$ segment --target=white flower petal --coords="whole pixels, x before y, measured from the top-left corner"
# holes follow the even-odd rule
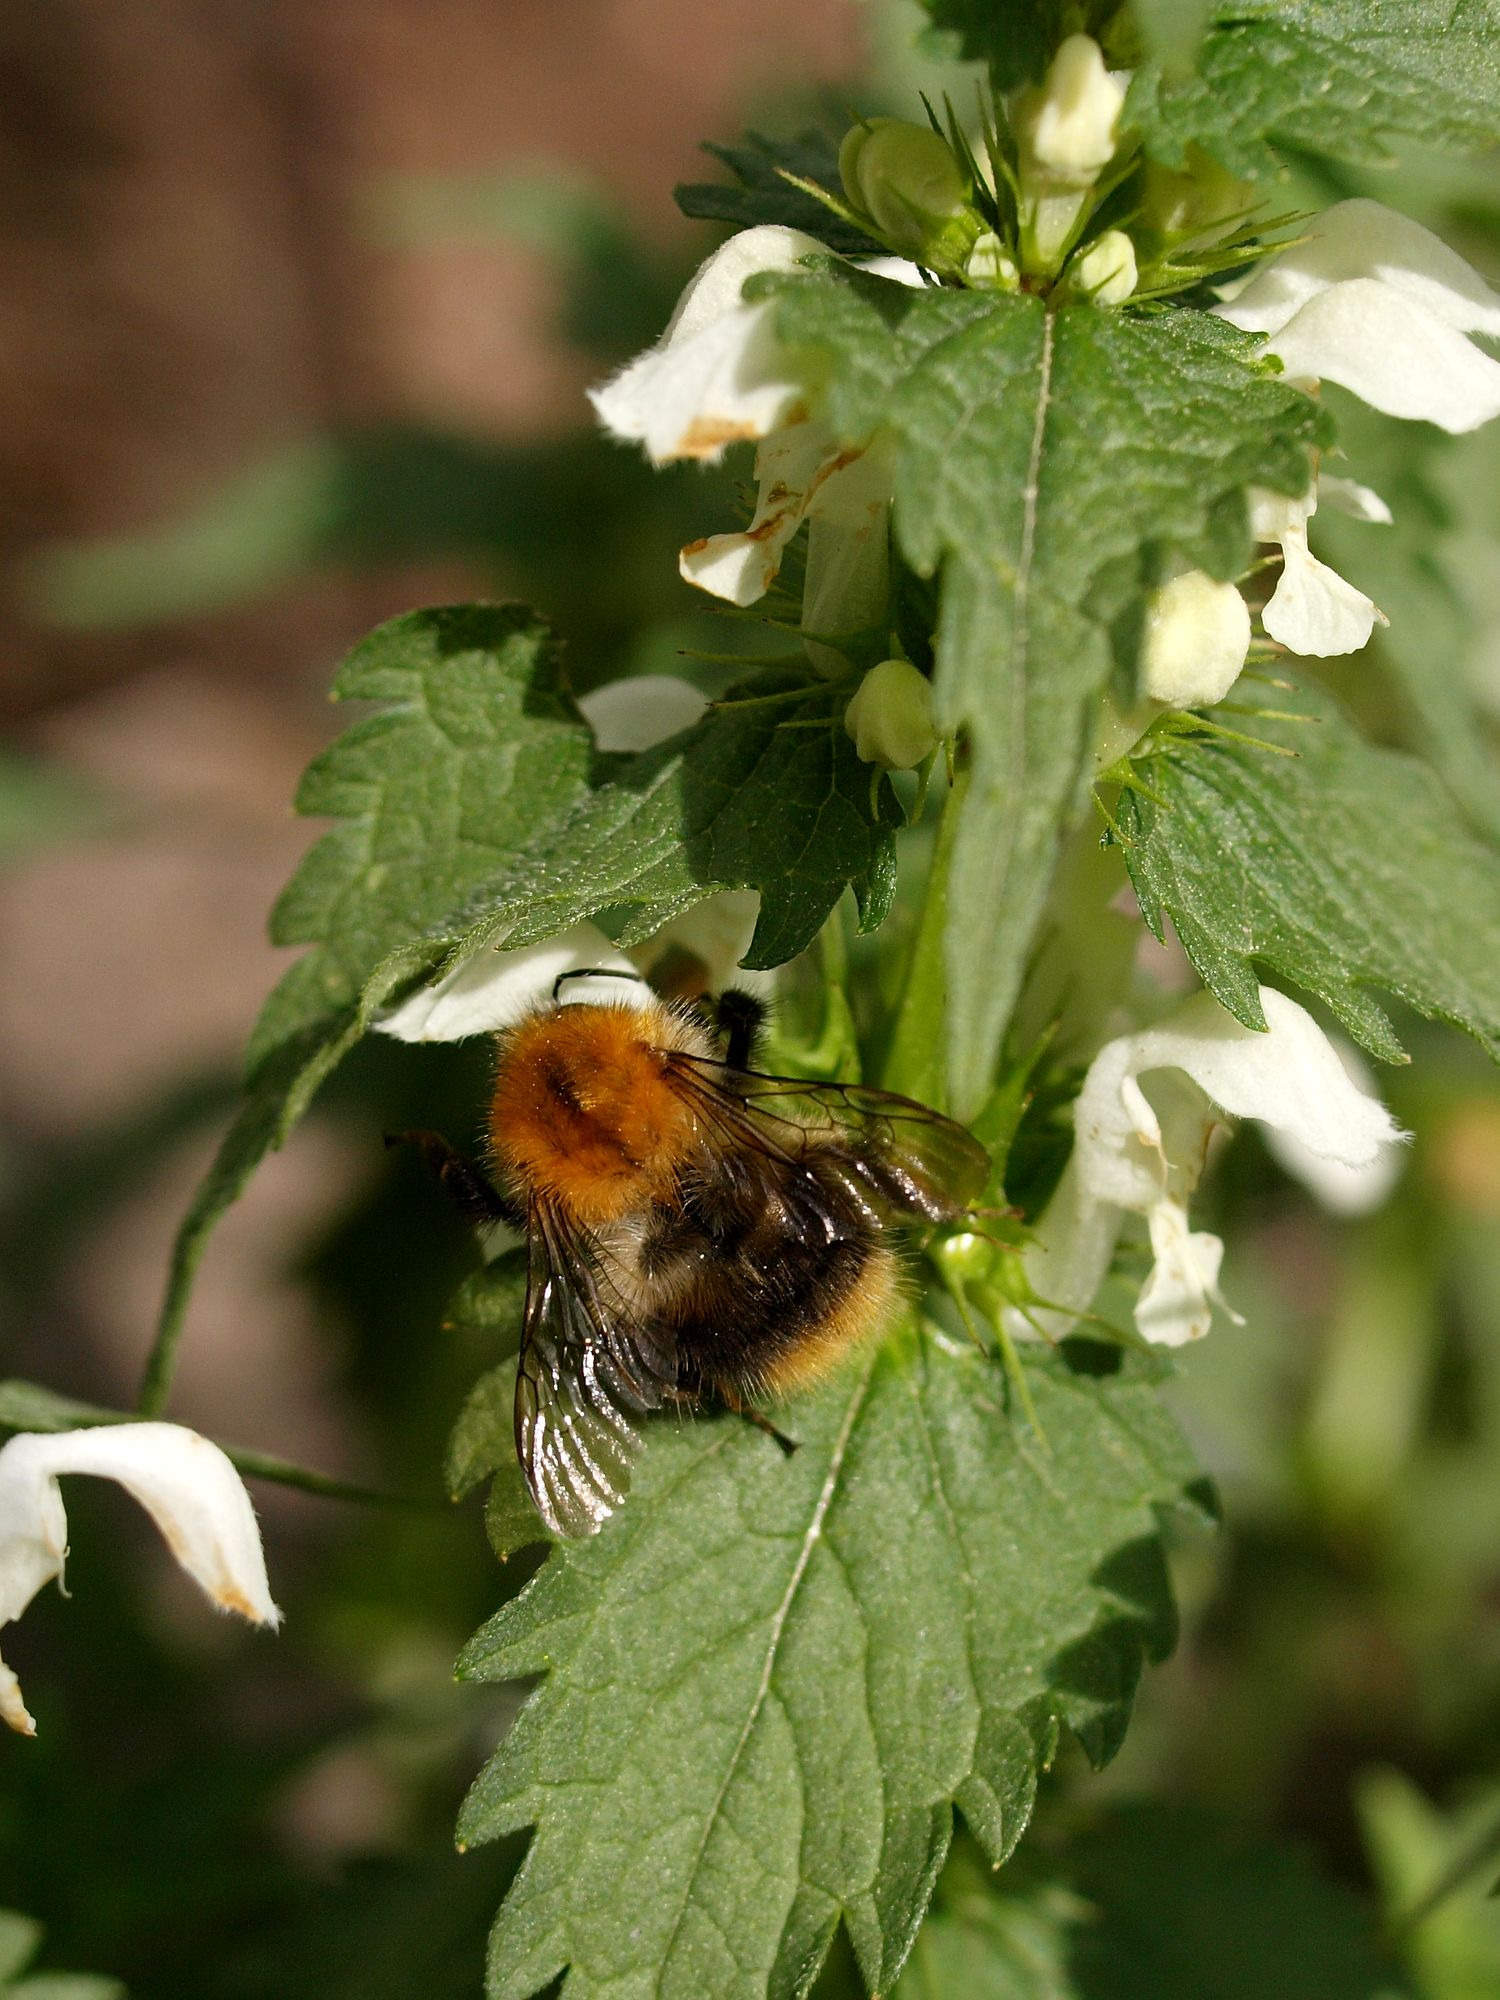
[[[750,945],[761,909],[758,891],[719,891],[666,924],[634,952],[634,960],[643,972],[666,973],[672,954],[684,953],[702,968],[701,991],[716,992],[731,984],[745,990],[767,992],[774,987],[775,973],[743,970],[739,963]]]
[[[281,1616],[270,1596],[258,1526],[247,1491],[230,1461],[217,1446],[182,1426],[163,1423],[135,1423],[90,1428],[51,1435],[19,1433],[0,1450],[0,1624],[17,1618],[44,1584],[62,1574],[68,1532],[57,1477],[81,1472],[115,1479],[148,1511],[178,1562],[217,1604],[259,1624],[277,1625]],[[13,1674],[0,1663],[0,1718],[25,1734],[35,1733]]]
[[[678,568],[686,581],[742,608],[758,600],[773,583],[786,547],[808,516],[827,521],[835,549],[843,536],[849,569],[868,586],[875,563],[884,564],[884,506],[889,498],[889,471],[882,453],[871,467],[864,465],[865,451],[839,446],[819,423],[803,421],[788,424],[763,441],[755,461],[759,492],[757,510],[747,530],[702,538],[681,549]]]
[[[1253,487],[1249,489],[1249,509],[1251,533],[1257,542],[1281,542],[1288,533],[1304,528],[1317,505],[1317,484],[1300,496],[1287,496],[1270,490]]]
[[[633,753],[644,751],[696,725],[708,706],[707,697],[683,679],[669,675],[643,675],[607,683],[578,698],[577,706],[589,724],[599,751],[609,753]]]
[[[1319,1159],[1365,1170],[1402,1137],[1387,1111],[1350,1077],[1329,1039],[1305,1010],[1275,989],[1259,988],[1267,1030],[1246,1029],[1207,992],[1196,994],[1155,1027],[1107,1043],[1091,1064],[1075,1107],[1075,1143],[1070,1162],[1023,1259],[1036,1294],[1066,1311],[1034,1315],[1053,1338],[1065,1333],[1102,1282],[1125,1211],[1147,1217],[1158,1261],[1138,1321],[1149,1339],[1177,1341],[1201,1332],[1202,1300],[1213,1300],[1218,1262],[1213,1240],[1188,1230],[1185,1205],[1201,1170],[1208,1137],[1220,1112],[1251,1119],[1291,1135]],[[1017,1332],[1025,1317],[1014,1313],[1007,1323]],[[1154,1077],[1149,1100],[1138,1079]]]
[[[1350,1217],[1370,1213],[1384,1203],[1400,1177],[1404,1155],[1400,1143],[1384,1144],[1373,1158],[1363,1165],[1352,1165],[1314,1153],[1295,1133],[1269,1124],[1262,1133],[1266,1148],[1283,1170],[1303,1185],[1330,1213]],[[1350,1082],[1369,1096],[1376,1086],[1369,1068],[1355,1048],[1345,1038],[1335,1035],[1328,1037]]]
[[[774,328],[775,302],[742,303],[741,293],[747,278],[760,272],[793,270],[803,256],[831,254],[814,238],[774,224],[738,233],[707,260],[684,293],[661,341],[589,395],[602,422],[619,438],[641,442],[656,465],[683,457],[716,462],[728,445],[740,439],[764,437],[793,416],[802,399],[801,385],[789,375]]]
[[[1169,1199],[1155,1205],[1147,1218],[1154,1263],[1133,1310],[1137,1328],[1149,1343],[1176,1347],[1202,1337],[1210,1328],[1214,1303],[1221,1303],[1217,1281],[1223,1253],[1223,1242],[1210,1232],[1190,1232],[1185,1208]]]
[[[1317,498],[1335,511],[1364,522],[1391,526],[1393,519],[1389,505],[1368,486],[1347,478],[1321,472],[1317,484]]]
[[[601,969],[621,974],[619,979],[579,981],[565,989],[567,999],[600,999],[606,992],[611,1003],[646,1006],[653,996],[637,976],[635,964],[593,924],[581,923],[540,945],[512,951],[481,949],[438,982],[417,992],[375,1021],[376,1030],[404,1042],[444,1042],[499,1031],[551,1000],[556,980],[566,972]]]
[[[1473,430],[1500,413],[1500,367],[1448,323],[1386,285],[1372,279],[1355,279],[1318,292],[1265,343],[1292,377],[1325,379],[1342,385],[1373,407],[1395,417],[1429,421],[1455,434]]]
[[[1331,657],[1357,651],[1366,644],[1380,614],[1371,600],[1309,552],[1305,530],[1289,531],[1282,540],[1284,564],[1282,575],[1262,614],[1265,632],[1292,651],[1306,657]]]
[[[1337,203],[1306,226],[1306,239],[1262,266],[1230,303],[1220,308],[1221,315],[1245,330],[1275,333],[1317,294],[1353,279],[1374,279],[1456,330],[1500,334],[1500,299],[1462,258],[1414,220],[1365,198]]]

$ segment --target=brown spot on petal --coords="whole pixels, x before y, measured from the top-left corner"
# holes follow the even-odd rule
[[[720,418],[696,418],[683,433],[676,446],[676,456],[712,459],[730,443],[757,438],[761,433],[754,424]]]

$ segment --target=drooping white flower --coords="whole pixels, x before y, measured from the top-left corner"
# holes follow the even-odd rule
[[[1330,657],[1358,650],[1366,644],[1376,622],[1387,622],[1373,601],[1310,552],[1306,527],[1321,498],[1365,521],[1390,523],[1390,512],[1376,494],[1352,481],[1323,477],[1298,499],[1255,488],[1250,493],[1251,530],[1258,541],[1279,543],[1283,557],[1282,575],[1261,616],[1266,632],[1294,652],[1307,657]]]
[[[1391,1193],[1401,1173],[1405,1149],[1396,1142],[1382,1146],[1373,1159],[1357,1166],[1312,1150],[1289,1128],[1267,1125],[1262,1133],[1266,1149],[1279,1166],[1332,1214],[1349,1217],[1367,1214],[1380,1207]],[[1335,1033],[1328,1037],[1340,1062],[1355,1087],[1372,1096],[1376,1086],[1371,1071],[1357,1049],[1344,1037]]]
[[[843,661],[817,644],[818,636],[860,632],[879,615],[887,595],[890,464],[881,448],[841,446],[798,386],[775,335],[775,301],[744,302],[742,288],[754,274],[796,270],[808,256],[832,257],[827,247],[795,230],[767,224],[738,234],[710,257],[688,287],[660,343],[590,395],[599,416],[614,436],[642,443],[655,464],[686,457],[713,460],[734,440],[756,439],[757,508],[747,529],[697,539],[682,549],[678,565],[686,581],[741,608],[761,598],[776,578],[785,549],[804,521],[811,523],[803,621],[813,662],[823,670],[841,670]],[[887,258],[867,265],[871,273],[911,285],[922,282],[918,267]]]
[[[1187,570],[1161,584],[1148,602],[1142,640],[1141,689],[1148,699],[1185,710],[1215,704],[1229,691],[1243,667],[1251,639],[1250,615],[1244,600],[1232,583],[1219,582],[1199,570]]]
[[[1074,1151],[1025,1255],[1026,1276],[1047,1307],[1009,1314],[1010,1330],[1021,1337],[1038,1327],[1052,1339],[1064,1336],[1088,1307],[1108,1270],[1125,1215],[1145,1218],[1155,1262],[1134,1310],[1139,1332],[1154,1344],[1177,1345],[1202,1336],[1210,1324],[1222,1251],[1218,1237],[1189,1228],[1187,1203],[1203,1169],[1211,1132],[1227,1116],[1254,1119],[1295,1138],[1310,1154],[1353,1171],[1368,1170],[1401,1136],[1385,1107],[1353,1082],[1329,1039],[1305,1010],[1275,989],[1259,988],[1267,1029],[1246,1029],[1207,992],[1196,994],[1157,1026],[1109,1042],[1094,1058],[1076,1104]]]
[[[144,1422],[94,1427],[49,1435],[22,1432],[0,1447],[0,1625],[17,1619],[45,1583],[62,1577],[67,1548],[67,1521],[57,1479],[62,1474],[83,1473],[115,1479],[146,1509],[181,1566],[219,1606],[258,1624],[276,1626],[281,1616],[270,1596],[259,1532],[251,1502],[238,1473],[221,1449],[189,1429],[170,1423]],[[0,1662],[0,1717],[20,1734],[36,1733],[13,1673]]]
[[[1290,378],[1334,381],[1388,415],[1430,421],[1453,433],[1470,431],[1500,413],[1500,366],[1464,336],[1472,332],[1500,335],[1500,300],[1463,259],[1416,222],[1371,200],[1357,199],[1336,204],[1307,225],[1305,238],[1265,264],[1232,300],[1215,308],[1230,324],[1267,335],[1263,350],[1277,355]]]

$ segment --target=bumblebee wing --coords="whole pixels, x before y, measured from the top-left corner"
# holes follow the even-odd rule
[[[716,1099],[718,1118],[740,1119],[752,1127],[761,1145],[796,1159],[807,1131],[835,1125],[851,1135],[850,1165],[884,1207],[933,1222],[951,1222],[978,1199],[989,1180],[990,1160],[984,1146],[964,1127],[917,1101],[872,1087],[790,1078],[734,1069],[717,1061],[685,1055],[676,1058],[689,1074],[699,1100]]]
[[[554,1532],[567,1538],[593,1535],[623,1499],[638,1446],[635,1418],[661,1404],[676,1382],[675,1355],[651,1339],[649,1330],[634,1321],[606,1277],[597,1243],[547,1204],[537,1203],[528,1216],[528,1284],[516,1381],[515,1434],[518,1457],[539,1514]]]

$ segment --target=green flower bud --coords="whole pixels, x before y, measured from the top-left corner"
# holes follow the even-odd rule
[[[851,129],[840,148],[840,172],[849,201],[867,217],[893,250],[933,269],[959,269],[983,225],[971,205],[969,183],[947,142],[931,128],[890,118],[875,118]]]
[[[931,754],[939,740],[934,726],[930,683],[918,669],[903,659],[888,658],[867,672],[845,711],[845,727],[861,759],[889,770],[915,768]]]
[[[1119,229],[1105,232],[1073,258],[1067,275],[1076,291],[1100,306],[1114,306],[1123,303],[1134,292],[1138,275],[1134,244],[1128,235]]]

